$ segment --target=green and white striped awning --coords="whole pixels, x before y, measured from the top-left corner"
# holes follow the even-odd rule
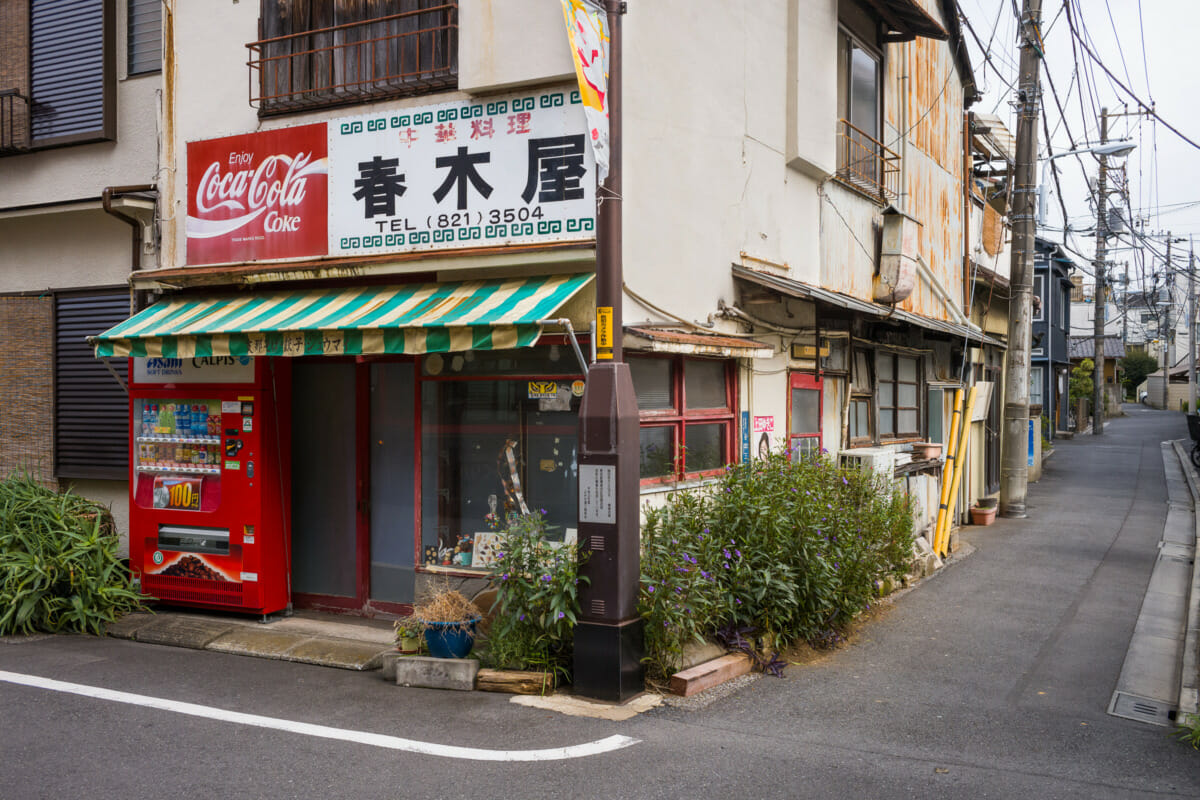
[[[90,340],[98,357],[118,356],[184,358],[208,356],[274,356],[410,354],[524,347],[534,344],[543,331],[539,321],[549,318],[593,278],[591,274],[456,282],[233,294],[207,297],[178,297],[161,301]]]

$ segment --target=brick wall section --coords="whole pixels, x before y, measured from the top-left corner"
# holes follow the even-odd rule
[[[0,479],[16,470],[31,470],[47,483],[53,483],[53,299],[48,295],[44,297],[20,296],[0,296]]]
[[[23,97],[28,98],[30,93],[29,56],[29,23],[30,17],[29,0],[0,0],[0,90],[17,89]],[[0,101],[0,116],[4,117],[3,145],[27,145],[28,104],[12,100]],[[9,141],[10,120],[6,117],[12,113],[12,142]]]

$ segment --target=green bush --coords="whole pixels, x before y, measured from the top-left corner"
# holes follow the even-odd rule
[[[569,679],[572,655],[573,633],[579,612],[578,583],[587,578],[578,575],[579,553],[577,545],[546,541],[544,511],[526,515],[510,514],[499,538],[497,559],[489,574],[497,593],[495,615],[488,637],[486,660],[495,667],[547,671],[563,679]]]
[[[124,613],[141,608],[139,595],[131,588],[129,572],[117,557],[117,538],[111,515],[105,507],[69,492],[54,492],[27,475],[16,475],[0,483],[0,634],[73,631],[103,634],[104,625]]]
[[[647,509],[642,534],[641,614],[646,621],[647,665],[652,676],[665,676],[677,666],[684,645],[723,628],[752,631],[763,649],[778,648],[799,640],[827,642],[871,604],[877,579],[904,574],[912,560],[913,516],[905,495],[874,472],[839,468],[827,454],[792,462],[783,451],[762,460],[728,467],[718,483],[699,492],[677,493],[660,509]]]

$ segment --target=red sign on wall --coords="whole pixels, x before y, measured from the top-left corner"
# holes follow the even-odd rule
[[[193,265],[326,255],[328,210],[327,183],[328,161],[326,124],[315,124],[188,143],[188,180],[187,261]]]

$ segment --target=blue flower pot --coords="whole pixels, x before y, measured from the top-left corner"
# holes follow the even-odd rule
[[[425,641],[430,655],[437,658],[465,658],[470,652],[473,646],[477,619],[468,623],[432,622],[424,622],[426,628],[424,632]]]

